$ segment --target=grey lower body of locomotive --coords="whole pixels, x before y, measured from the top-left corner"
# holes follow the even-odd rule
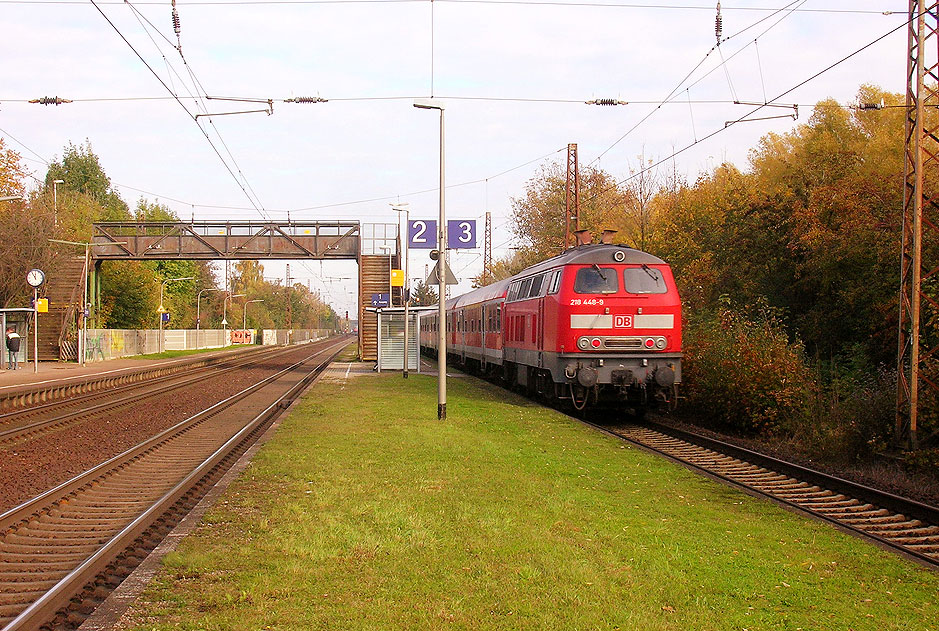
[[[505,353],[505,360],[550,371],[553,382],[560,384],[574,383],[588,388],[598,385],[628,386],[653,383],[660,387],[668,387],[681,382],[681,353],[582,354],[560,353],[552,353],[506,348]]]

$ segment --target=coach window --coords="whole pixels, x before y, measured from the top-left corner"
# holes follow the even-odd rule
[[[549,285],[548,294],[554,294],[558,293],[560,286],[561,270],[557,270],[553,272],[553,277]]]
[[[511,301],[515,300],[518,293],[519,286],[519,282],[515,281],[510,285],[506,299],[506,301]]]
[[[662,274],[660,270],[651,268],[646,265],[636,268],[626,268],[624,271],[624,277],[625,289],[628,293],[637,294],[662,294],[667,292],[667,288]]]
[[[593,266],[579,269],[575,277],[574,286],[575,293],[582,294],[605,294],[616,293],[618,290],[618,275],[615,269],[611,268],[602,268],[595,264]]]
[[[497,306],[496,311],[496,327],[497,332],[501,332],[502,328],[501,327],[502,320],[501,315],[501,306]]]

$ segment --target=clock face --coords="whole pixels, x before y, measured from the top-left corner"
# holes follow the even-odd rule
[[[41,270],[37,269],[33,269],[28,272],[26,280],[29,285],[33,287],[38,287],[43,284],[44,280],[44,274]]]

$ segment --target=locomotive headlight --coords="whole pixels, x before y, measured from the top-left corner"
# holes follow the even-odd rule
[[[655,340],[652,338],[646,338],[644,341],[644,346],[649,349],[652,349],[655,345]]]
[[[655,345],[656,349],[661,350],[665,349],[667,342],[665,338],[660,337],[656,339]]]
[[[590,343],[589,337],[580,337],[577,341],[577,345],[579,349],[584,350],[588,350]]]
[[[590,343],[592,347],[596,349],[600,348],[602,343],[600,338],[593,338]]]

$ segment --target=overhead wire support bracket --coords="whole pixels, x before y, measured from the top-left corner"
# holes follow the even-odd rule
[[[735,104],[765,107],[774,107],[794,110],[792,114],[752,118],[743,118],[731,121],[725,121],[724,129],[734,124],[745,122],[751,122],[787,118],[791,118],[793,121],[798,120],[799,115],[798,108],[798,104],[793,104],[787,105],[783,104],[761,103],[739,101],[735,100]]]
[[[256,99],[237,97],[219,97],[205,96],[206,100],[216,100],[253,103],[266,104],[266,109],[247,110],[227,112],[198,114],[194,116],[195,120],[201,117],[210,117],[228,115],[258,113],[265,113],[269,116],[273,114],[273,99]]]

